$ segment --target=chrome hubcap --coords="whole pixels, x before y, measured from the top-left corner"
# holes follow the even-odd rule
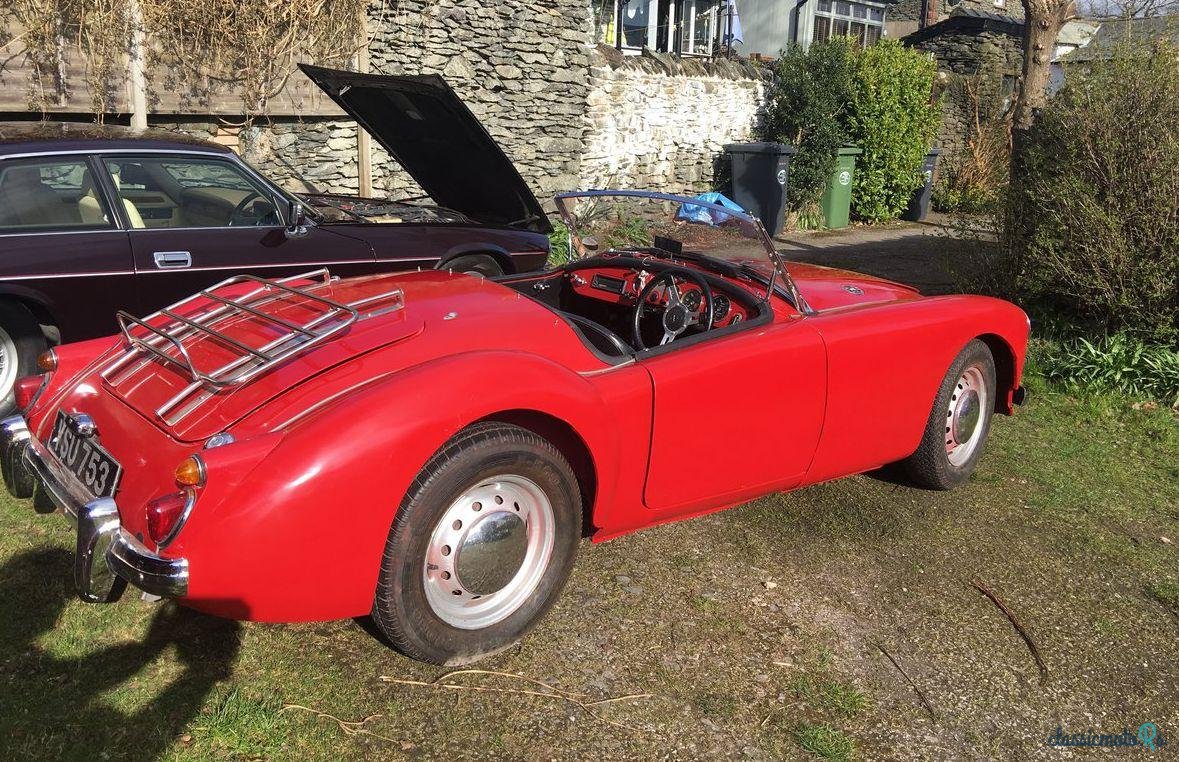
[[[991,403],[982,369],[976,365],[966,368],[957,382],[948,407],[945,426],[947,455],[951,465],[960,466],[967,462],[980,445],[984,426],[984,411],[990,409]]]
[[[435,615],[448,624],[461,629],[481,629],[501,621],[518,609],[535,591],[548,565],[554,545],[554,516],[551,503],[539,485],[525,477],[506,473],[481,482],[463,492],[447,509],[433,531],[427,550],[423,571],[423,578],[427,600]]]
[[[459,584],[470,593],[477,595],[488,595],[503,589],[514,577],[523,563],[527,549],[527,527],[517,514],[498,511],[476,521],[463,539],[456,555],[456,573]]]

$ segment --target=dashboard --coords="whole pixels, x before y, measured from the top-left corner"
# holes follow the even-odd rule
[[[577,269],[565,275],[574,292],[583,297],[633,308],[643,287],[653,278],[656,273],[628,268],[610,267]],[[750,310],[714,286],[713,291],[713,328],[728,327],[749,319]],[[693,312],[698,313],[702,309],[704,298],[702,291],[695,285],[689,282],[679,284],[682,302]],[[659,303],[665,303],[666,296],[659,294]]]

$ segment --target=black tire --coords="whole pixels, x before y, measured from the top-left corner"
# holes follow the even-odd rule
[[[18,378],[36,373],[36,358],[48,348],[40,326],[30,311],[21,304],[10,302],[0,302],[0,416],[8,416],[14,408],[13,382]],[[15,361],[15,373],[7,372],[7,363]],[[11,358],[7,356],[14,349],[15,355]]]
[[[504,270],[494,258],[488,255],[463,255],[447,261],[444,266],[447,270],[486,277],[494,277],[504,275]]]
[[[996,374],[993,356],[988,346],[982,341],[972,340],[959,354],[949,368],[938,392],[918,449],[902,464],[909,478],[916,486],[936,490],[948,490],[964,484],[973,472],[982,454],[989,433],[996,392]],[[964,375],[968,370],[979,375],[987,391],[976,425],[970,430],[978,433],[977,441],[960,462],[953,462],[947,439],[952,438],[951,425],[955,419],[952,406],[957,405]]]
[[[458,665],[481,659],[513,645],[537,623],[555,601],[568,578],[576,553],[581,527],[581,498],[577,482],[566,460],[552,444],[527,429],[491,421],[469,427],[447,442],[428,462],[412,484],[394,519],[381,563],[372,616],[376,626],[395,648],[411,658],[435,664]],[[433,534],[464,492],[508,474],[524,477],[540,488],[552,507],[553,542],[547,565],[525,601],[499,621],[478,629],[459,628],[443,620],[430,602],[425,581],[426,560]],[[455,549],[457,571],[462,548]],[[457,573],[452,584],[460,587]]]

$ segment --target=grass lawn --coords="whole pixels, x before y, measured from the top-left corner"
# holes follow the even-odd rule
[[[1179,425],[1174,414],[1112,398],[1081,399],[1050,391],[1033,379],[1029,403],[1014,419],[996,419],[988,451],[972,484],[952,493],[921,492],[869,475],[763,499],[737,509],[592,546],[586,541],[561,603],[526,642],[476,667],[497,672],[456,675],[449,682],[498,690],[445,689],[428,685],[447,671],[409,661],[382,646],[358,621],[282,626],[221,621],[129,596],[115,606],[87,606],[71,596],[71,529],[59,517],[37,517],[24,501],[0,500],[0,759],[97,759],[549,757],[950,758],[1012,758],[1041,753],[1054,730],[1119,733],[1150,720],[1179,745]],[[970,583],[975,578],[1001,598],[1037,643],[1048,671],[1046,680],[1006,615]]]

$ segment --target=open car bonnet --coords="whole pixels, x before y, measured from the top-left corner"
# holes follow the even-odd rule
[[[546,234],[552,231],[546,215],[515,167],[445,80],[437,75],[413,75],[393,76],[355,73],[300,64],[301,71],[372,135],[439,205],[462,213],[481,223],[517,227]]]

